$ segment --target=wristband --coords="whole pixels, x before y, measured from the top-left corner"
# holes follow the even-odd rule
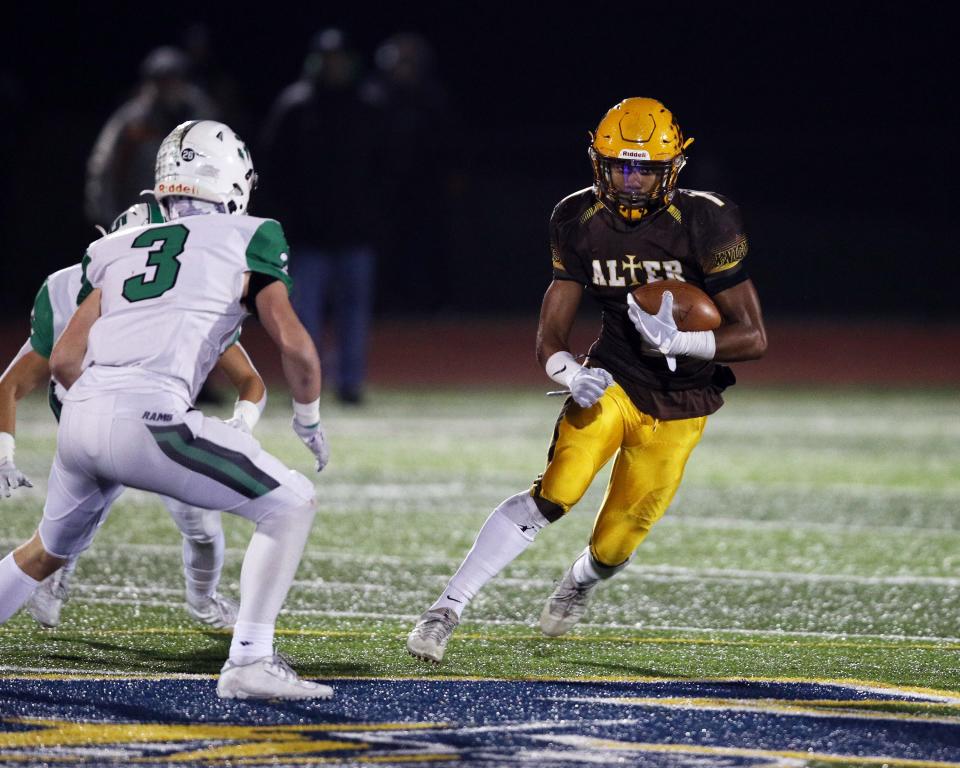
[[[0,462],[8,461],[13,463],[15,448],[15,439],[12,434],[4,432],[0,432]]]
[[[293,408],[296,421],[302,426],[306,426],[311,427],[319,424],[320,420],[319,398],[311,402],[304,404],[293,401]]]
[[[557,383],[569,388],[571,379],[582,367],[568,350],[556,352],[547,359],[545,366],[545,370],[548,376]]]
[[[252,431],[256,425],[260,418],[262,409],[257,404],[247,400],[238,400],[235,405],[233,417],[241,420]]]

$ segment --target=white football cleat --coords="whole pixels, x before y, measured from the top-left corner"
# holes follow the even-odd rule
[[[446,646],[454,630],[459,625],[459,619],[453,610],[445,608],[434,610],[429,610],[422,615],[413,629],[408,636],[407,643],[408,652],[414,657],[439,664],[444,656]]]
[[[333,688],[314,682],[300,679],[283,656],[276,653],[271,656],[266,656],[244,665],[235,664],[228,659],[222,669],[217,685],[217,695],[223,699],[330,699],[333,695]]]
[[[66,584],[61,584],[61,569],[46,578],[38,585],[25,605],[28,612],[38,623],[47,628],[53,628],[59,625],[62,606],[68,600],[68,590]]]
[[[203,623],[216,628],[232,628],[237,620],[239,606],[237,602],[218,593],[193,599],[188,597],[186,603],[186,609],[190,616]]]
[[[566,572],[554,591],[548,599],[541,613],[539,622],[541,630],[545,635],[552,637],[560,636],[566,633],[581,620],[587,609],[590,594],[597,582],[585,586],[577,583],[573,578],[571,566]]]

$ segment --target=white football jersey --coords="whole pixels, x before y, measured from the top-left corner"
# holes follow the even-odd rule
[[[247,312],[241,301],[245,272],[256,272],[284,282],[289,291],[291,284],[287,271],[288,247],[281,228],[277,221],[242,215],[206,214],[114,232],[91,244],[84,260],[85,276],[91,288],[101,288],[100,316],[91,328],[83,374],[67,395],[67,400],[82,400],[105,391],[148,392],[165,391],[183,398],[188,408],[221,354],[233,340]]]
[[[76,309],[83,277],[81,264],[77,264],[58,271],[49,275],[41,287],[35,299],[31,314],[31,333],[28,344],[37,353],[43,357],[49,359],[53,346],[65,328]],[[54,382],[56,397],[62,401],[66,391],[59,383]]]
[[[30,343],[33,349],[42,356],[49,359],[53,346],[63,331],[78,306],[77,302],[82,282],[82,265],[78,263],[53,273],[48,276],[37,295],[31,314],[31,330]]]

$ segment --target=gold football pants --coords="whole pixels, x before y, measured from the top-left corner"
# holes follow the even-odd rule
[[[556,511],[553,517],[565,513],[580,500],[601,468],[616,454],[615,461],[605,495],[593,527],[590,544],[593,555],[602,565],[615,566],[626,561],[647,535],[652,525],[663,515],[673,498],[680,483],[686,462],[703,432],[708,417],[663,421],[639,411],[619,385],[613,383],[594,406],[585,409],[568,400],[557,421],[545,471],[533,486],[532,493],[543,511],[546,506]]]

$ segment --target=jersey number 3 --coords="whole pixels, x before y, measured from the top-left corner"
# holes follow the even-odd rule
[[[132,243],[133,248],[149,248],[156,246],[148,254],[146,266],[155,268],[152,277],[148,279],[146,273],[139,274],[127,279],[123,284],[122,296],[131,303],[159,297],[172,288],[177,280],[181,264],[178,257],[182,254],[189,232],[183,225],[177,224],[148,230],[139,235]]]

